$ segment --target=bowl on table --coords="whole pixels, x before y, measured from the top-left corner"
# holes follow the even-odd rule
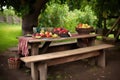
[[[77,27],[75,28],[78,34],[88,34],[94,31],[93,27],[85,28],[79,28]]]

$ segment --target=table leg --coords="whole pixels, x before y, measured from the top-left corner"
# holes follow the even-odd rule
[[[98,55],[98,61],[97,59],[98,63],[97,61],[98,66],[103,67],[101,68],[105,68],[106,64],[105,57],[105,50],[101,50],[100,53],[99,57]]]
[[[39,47],[40,43],[32,43],[30,44],[31,46],[31,55],[38,55],[39,53]]]
[[[47,43],[46,41],[44,45],[43,45],[41,50],[40,53],[45,53],[49,47],[49,46],[51,42],[52,41],[48,41]]]
[[[87,45],[87,39],[77,39],[77,43],[78,47],[86,47]]]
[[[35,63],[31,63],[31,74],[32,80],[38,80],[38,73],[37,69],[35,65]]]
[[[96,37],[91,37],[93,38],[88,38],[88,46],[91,46],[95,44],[95,41]]]
[[[43,63],[39,64],[39,68],[38,66],[39,72],[39,76],[40,74],[39,80],[47,80],[47,64],[46,63]]]
[[[78,47],[85,47],[93,45],[95,42],[96,37],[91,37],[93,38],[87,38],[81,39],[77,39],[77,43]]]
[[[31,63],[31,72],[32,80],[38,80],[38,71],[35,65],[35,63]],[[39,53],[39,47],[40,43],[32,43],[30,44],[31,46],[31,55],[38,55]],[[28,63],[27,65],[29,65]]]

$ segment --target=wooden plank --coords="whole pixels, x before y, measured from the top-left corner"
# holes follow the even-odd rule
[[[47,64],[48,66],[57,65],[57,64],[61,64],[69,62],[76,61],[78,60],[87,58],[96,56],[100,55],[100,52],[98,51],[92,51],[94,52],[90,52],[85,54],[80,54],[72,56],[65,57],[53,59],[45,61],[42,62],[48,63]],[[42,63],[41,62],[37,62],[38,65]],[[31,66],[30,65],[26,66],[30,68]]]
[[[99,36],[101,34],[90,34],[80,35],[76,34],[76,36],[66,37],[53,38],[47,38],[35,39],[31,39],[27,42],[31,43],[40,42],[52,41],[56,41],[65,40],[69,40],[79,38],[89,38]]]
[[[97,51],[93,51],[95,52],[91,52],[84,54],[82,54],[71,56],[59,58],[46,61],[45,61],[48,65],[49,66],[60,64],[69,62],[76,61],[78,60],[87,58],[97,56],[99,55],[99,52]],[[38,62],[38,64],[39,64],[39,63]]]
[[[101,66],[99,67],[105,68],[106,63],[105,58],[105,50],[101,50],[100,53],[100,54],[97,59],[98,59],[97,62],[98,66]]]
[[[47,64],[45,63],[40,63],[38,67],[39,71],[39,76],[40,74],[39,79],[42,80],[47,80]]]
[[[113,25],[111,29],[107,32],[105,36],[107,37],[110,33],[116,26],[119,21],[120,21],[120,16],[119,16],[116,21]]]
[[[74,40],[74,41],[61,42],[57,42],[53,43],[50,44],[50,48],[52,46],[56,46],[65,45],[77,43],[78,42]]]
[[[103,40],[110,40],[114,42],[115,40],[115,38],[112,38],[103,36],[103,38],[102,36]]]
[[[32,62],[42,61],[47,60],[58,58],[70,56],[79,54],[83,54],[88,52],[100,50],[108,48],[113,47],[113,45],[107,44],[102,44],[98,45],[88,47],[82,48],[81,48],[70,50],[57,52],[45,54],[43,54],[35,56],[30,56],[21,58],[21,60],[27,63]]]
[[[119,35],[120,35],[120,28],[118,29],[118,33],[116,34],[116,36],[115,36],[115,40],[119,39]],[[120,27],[120,26],[119,26]]]
[[[32,80],[38,80],[38,75],[37,66],[36,68],[35,63],[31,63],[31,74]]]

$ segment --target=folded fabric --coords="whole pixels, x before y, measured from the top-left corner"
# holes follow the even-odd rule
[[[34,39],[30,37],[19,37],[18,48],[18,53],[23,55],[24,56],[28,56],[29,54],[28,46],[28,42],[30,39]]]

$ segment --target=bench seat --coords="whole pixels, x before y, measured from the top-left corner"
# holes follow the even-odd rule
[[[55,52],[43,54],[32,56],[25,57],[19,58],[26,63],[31,63],[31,72],[32,80],[39,80],[37,79],[43,80],[47,80],[47,66],[56,65],[56,64],[60,64],[64,63],[78,60],[87,58],[92,57],[98,56],[97,57],[97,64],[102,67],[105,67],[105,49],[113,47],[113,45],[107,44],[101,44],[93,46],[92,46],[81,48],[74,49],[70,50]],[[38,78],[38,74],[39,76],[41,78]]]
[[[31,56],[27,57],[24,57],[20,59],[26,63],[33,62],[35,62],[47,60],[58,58],[70,56],[80,54],[88,53],[88,52],[100,50],[105,49],[109,47],[112,47],[112,45],[104,44],[100,45],[98,45],[89,47],[81,48],[70,50],[62,51],[51,53],[44,54]]]

